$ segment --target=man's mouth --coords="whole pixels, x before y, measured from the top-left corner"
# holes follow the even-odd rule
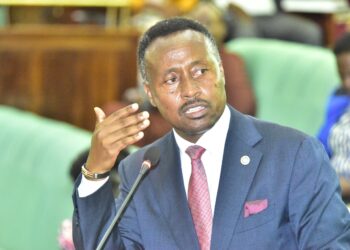
[[[181,110],[182,110],[182,114],[184,114],[187,118],[192,119],[199,119],[206,115],[208,107],[207,103],[202,101],[197,102],[189,103],[188,103],[183,106]]]
[[[198,106],[190,108],[184,112],[187,114],[190,114],[198,112],[204,109],[206,107],[201,106]]]

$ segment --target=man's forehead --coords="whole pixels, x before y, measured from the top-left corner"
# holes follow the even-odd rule
[[[183,30],[172,33],[168,35],[159,37],[153,40],[151,44],[148,47],[145,52],[146,55],[162,48],[166,48],[170,46],[177,45],[180,43],[192,42],[195,43],[204,43],[206,38],[205,35],[197,31],[196,31],[188,29],[187,30]]]

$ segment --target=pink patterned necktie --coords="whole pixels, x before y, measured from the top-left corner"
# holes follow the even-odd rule
[[[199,146],[195,145],[187,148],[186,152],[191,158],[192,171],[189,183],[188,194],[188,201],[196,231],[200,246],[201,250],[209,250],[210,248],[211,237],[212,227],[212,214],[208,184],[203,164],[201,160],[201,157],[205,150],[205,149]]]

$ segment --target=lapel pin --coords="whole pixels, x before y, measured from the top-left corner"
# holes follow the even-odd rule
[[[240,160],[240,161],[243,166],[247,166],[250,162],[250,157],[246,155],[245,155],[241,157]]]

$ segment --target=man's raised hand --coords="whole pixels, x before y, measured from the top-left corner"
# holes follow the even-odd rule
[[[101,173],[106,172],[112,169],[120,151],[143,138],[144,134],[142,131],[150,125],[149,117],[149,113],[145,111],[143,112],[137,112],[139,108],[139,104],[135,103],[116,111],[107,117],[101,108],[95,107],[94,109],[96,117],[96,125],[92,136],[90,152],[87,160],[86,167],[90,172],[97,173]]]

